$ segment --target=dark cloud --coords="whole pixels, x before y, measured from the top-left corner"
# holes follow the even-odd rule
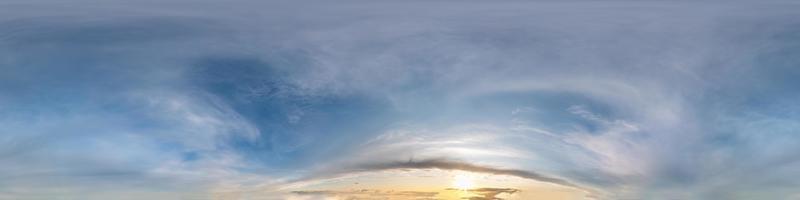
[[[390,170],[425,169],[458,170],[479,173],[498,175],[504,175],[513,176],[543,182],[549,183],[581,190],[591,194],[597,193],[596,190],[575,184],[567,180],[549,176],[530,171],[515,169],[507,169],[478,165],[461,161],[446,159],[427,159],[425,160],[411,160],[403,162],[373,163],[356,165],[351,167],[328,171],[322,171],[316,174],[296,181],[303,181],[325,179],[354,173]],[[519,191],[517,190],[504,189],[500,190],[494,188],[482,188],[469,191],[477,194],[484,195],[493,194],[490,192],[497,192],[494,196],[503,193],[514,193]]]
[[[514,176],[538,181],[551,183],[559,185],[583,189],[584,188],[563,179],[552,177],[529,171],[514,169],[505,169],[479,165],[458,161],[443,159],[429,159],[417,161],[411,160],[404,162],[397,162],[373,164],[368,164],[362,165],[356,168],[356,171],[373,171],[399,169],[431,169],[454,170],[458,170],[490,174]]]
[[[425,200],[434,200],[439,193],[440,192],[414,191],[375,190],[373,189],[354,189],[352,190],[307,190],[293,191],[292,194],[304,196],[329,197],[342,197],[346,199],[357,199],[361,200],[366,199],[387,199],[385,198],[398,199]],[[476,200],[503,200],[503,198],[497,197],[502,194],[512,194],[520,192],[520,190],[512,188],[478,188],[463,191],[475,196],[464,197],[461,199]],[[458,190],[456,189],[449,188],[445,190]]]
[[[381,190],[360,189],[356,190],[320,190],[298,191],[293,191],[292,193],[297,195],[310,196],[337,197],[344,197],[347,199],[384,199],[388,198],[397,199],[426,200],[430,200],[435,199],[434,197],[440,193],[436,192],[408,191],[397,191],[391,190],[387,191]]]

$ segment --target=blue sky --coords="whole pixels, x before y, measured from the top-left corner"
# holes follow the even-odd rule
[[[337,190],[336,181],[348,178],[363,181],[396,176],[393,170],[462,172],[514,177],[584,192],[573,199],[800,199],[800,180],[800,105],[800,4],[790,1],[751,2],[743,1],[467,1],[179,1],[11,1],[0,2],[0,199],[315,199],[361,195]],[[473,191],[477,195],[520,195],[532,190],[498,188]]]

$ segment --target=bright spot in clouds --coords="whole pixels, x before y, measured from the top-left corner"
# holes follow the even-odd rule
[[[453,188],[461,190],[467,190],[475,188],[475,184],[473,176],[467,174],[459,173],[453,177],[453,181],[452,186]]]

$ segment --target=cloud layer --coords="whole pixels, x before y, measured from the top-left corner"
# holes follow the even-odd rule
[[[431,169],[460,170],[519,177],[597,191],[603,199],[795,199],[800,169],[798,82],[800,59],[800,10],[795,2],[576,1],[564,2],[540,1],[392,1],[298,2],[272,1],[106,1],[83,0],[72,2],[0,1],[0,171],[0,199],[179,199],[209,199],[238,192],[275,191],[277,187],[310,177],[321,179],[351,172],[396,169]]]
[[[360,171],[377,171],[384,170],[407,169],[430,169],[453,170],[457,170],[481,173],[490,174],[514,176],[544,182],[570,187],[577,187],[573,184],[561,179],[549,177],[536,173],[522,170],[508,169],[501,169],[483,166],[480,166],[468,163],[444,160],[436,159],[427,160],[402,162],[384,163],[367,164],[354,169]]]

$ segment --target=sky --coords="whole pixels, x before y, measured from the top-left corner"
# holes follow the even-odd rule
[[[340,0],[234,0],[230,1],[148,0],[5,0],[0,2],[0,199],[29,200],[161,199],[324,200],[349,199],[450,200],[606,199],[611,200],[800,199],[800,41],[800,1],[541,0]]]

